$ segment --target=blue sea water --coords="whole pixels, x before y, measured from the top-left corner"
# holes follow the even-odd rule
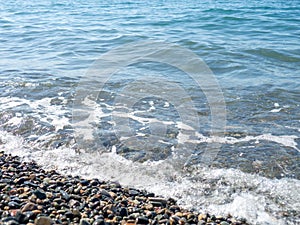
[[[158,1],[102,1],[88,0],[52,1],[48,0],[14,1],[9,0],[0,2],[0,144],[2,149],[37,161],[46,168],[53,168],[72,174],[118,180],[125,185],[146,188],[159,194],[176,196],[183,206],[197,210],[206,210],[212,213],[231,214],[244,217],[254,224],[300,224],[300,181],[300,0],[282,1],[278,0],[250,1],[178,1],[172,0]],[[80,139],[74,134],[77,126],[87,133],[74,116],[75,101],[81,98],[79,89],[83,79],[92,73],[88,71],[95,61],[115,49],[145,41],[149,43],[148,49],[153,49],[157,41],[190,50],[210,68],[222,94],[226,108],[226,125],[221,138],[210,135],[212,114],[207,94],[181,70],[158,62],[144,62],[122,68],[104,83],[102,92],[97,94],[95,99],[84,98],[86,106],[93,114],[90,125],[94,130],[92,143],[82,142],[86,146],[78,145]],[[195,110],[200,119],[200,124],[191,136],[184,136],[182,131],[191,132],[174,103],[179,94],[195,105]],[[130,94],[137,96],[140,88],[148,86],[158,94],[146,96],[142,99],[137,99],[131,110],[120,111],[120,106]],[[201,160],[204,149],[209,149],[213,143],[218,143],[220,148],[210,167],[203,167]],[[134,132],[133,137],[145,145],[134,148],[125,136],[122,117]],[[118,60],[133,54],[136,49],[129,49],[114,56],[109,66],[115,67]],[[174,51],[174,62],[189,64],[194,60],[187,57],[177,57]],[[156,54],[158,58],[172,58],[173,51]],[[146,146],[154,131],[163,138],[150,141],[152,145]],[[162,78],[171,79],[168,95],[161,94],[168,87]],[[135,82],[150,76],[156,78],[149,82]],[[101,85],[97,79],[94,84],[97,89]],[[97,146],[95,142],[100,142],[105,151]],[[174,151],[174,146],[180,146],[179,152]],[[178,92],[183,89],[187,92]]]

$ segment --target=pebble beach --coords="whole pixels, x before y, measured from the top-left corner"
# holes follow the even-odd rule
[[[188,211],[177,205],[176,200],[169,198],[167,199],[144,190],[140,190],[127,187],[122,187],[118,182],[102,181],[95,179],[85,179],[78,176],[65,176],[53,170],[47,171],[40,167],[34,162],[22,162],[19,157],[6,154],[3,152],[0,153],[0,208],[1,224],[6,225],[15,225],[19,224],[36,225],[66,224],[97,225],[108,225],[121,224],[125,225],[142,224],[179,224],[183,225],[193,224],[202,225],[206,224],[215,225],[225,225],[229,224],[240,225],[250,224],[242,219],[239,220],[229,215],[225,217],[206,213]]]

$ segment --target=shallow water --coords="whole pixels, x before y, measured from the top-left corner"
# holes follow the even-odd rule
[[[300,57],[299,38],[300,12],[299,1],[254,1],[243,3],[236,1],[225,2],[163,1],[140,2],[136,1],[114,1],[109,3],[90,1],[44,1],[6,1],[0,4],[0,47],[1,51],[0,68],[0,144],[6,151],[35,160],[47,168],[55,168],[67,173],[99,178],[118,180],[123,184],[147,189],[166,196],[176,196],[182,205],[197,210],[207,210],[212,213],[231,214],[244,217],[254,224],[300,224],[299,211],[300,169]],[[150,41],[147,51],[154,51],[157,42],[173,45],[170,51],[155,52],[156,62],[144,61],[120,68],[105,81],[97,73],[87,89],[83,80],[91,77],[94,67],[98,72],[106,66],[110,69],[140,49],[133,48],[118,52],[118,47],[142,42]],[[178,64],[190,65],[195,58],[177,57],[181,50],[175,46],[190,50],[203,60],[211,70],[223,96],[209,91],[207,76],[195,83],[187,72],[161,62],[167,59]],[[225,103],[226,125],[220,134],[212,133],[213,121],[218,121],[211,100],[216,96]],[[218,150],[208,168],[202,160],[206,152],[212,152],[217,143]],[[112,49],[119,54],[105,64],[103,60],[103,54],[110,55]],[[78,114],[79,106],[84,106],[84,113]],[[83,136],[78,135],[78,127],[83,132]],[[85,135],[91,139],[81,140]]]

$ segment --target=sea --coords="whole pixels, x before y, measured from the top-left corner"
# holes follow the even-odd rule
[[[202,0],[154,0],[150,1],[134,0],[7,0],[0,2],[0,150],[20,157],[24,160],[33,160],[46,169],[55,169],[64,174],[78,175],[88,178],[117,181],[126,186],[143,189],[161,196],[175,198],[180,206],[190,210],[218,215],[230,215],[240,218],[244,218],[252,224],[300,225],[300,0],[254,0],[246,1]]]

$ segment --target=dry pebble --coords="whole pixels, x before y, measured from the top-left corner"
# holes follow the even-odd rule
[[[56,225],[60,224],[85,225],[141,225],[145,224],[158,225],[205,225],[209,224],[224,225],[245,225],[249,224],[245,220],[228,217],[216,216],[205,213],[199,213],[193,212],[180,208],[172,198],[167,199],[162,197],[157,196],[144,190],[140,190],[132,188],[123,187],[117,182],[84,179],[78,176],[64,176],[53,170],[46,171],[33,162],[21,162],[19,157],[13,156],[0,152],[0,224],[7,225]]]

